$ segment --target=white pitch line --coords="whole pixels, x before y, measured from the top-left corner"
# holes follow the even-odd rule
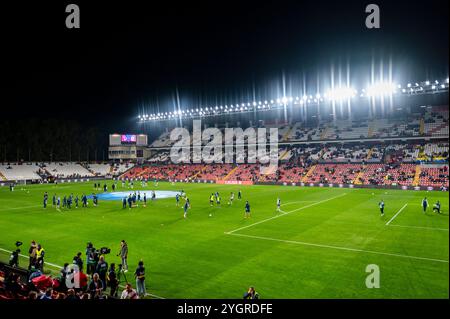
[[[44,262],[44,264],[46,264],[55,268],[61,269],[64,267],[62,266],[47,262]],[[165,299],[165,298],[154,294],[146,293],[146,295],[154,297],[160,299]],[[8,253],[12,253],[13,252],[2,248],[0,248],[0,251],[3,251]],[[24,254],[20,254],[18,255],[24,258],[28,258],[29,260],[29,256],[23,255]],[[120,286],[119,287],[124,288],[126,287],[122,285],[118,285]]]
[[[385,224],[388,225],[400,214],[400,213],[408,204],[405,204],[390,220]]]
[[[282,206],[288,205],[296,203],[309,202],[316,202],[311,200],[310,200],[308,201],[297,201],[289,202],[279,205]]]
[[[35,205],[33,206],[28,206],[20,207],[16,207],[10,208],[0,209],[0,212],[14,210],[19,210],[23,209],[34,208],[43,207],[43,205]]]
[[[281,210],[282,214],[262,220],[246,226],[241,227],[237,229],[228,232],[224,232],[227,234],[231,234],[237,231],[251,227],[279,217],[301,210],[320,204],[346,195],[348,194],[346,193],[339,195],[331,198],[316,202],[312,204],[301,207],[288,212],[284,212],[282,211]]]
[[[449,231],[449,229],[443,228],[428,227],[422,226],[415,226],[403,225],[393,224],[388,226],[402,227],[407,228],[425,229],[432,230],[445,231]]]
[[[250,238],[264,240],[280,242],[294,244],[324,248],[327,248],[331,249],[348,251],[366,253],[371,254],[384,255],[405,258],[430,261],[445,263],[449,263],[448,260],[437,259],[431,258],[406,255],[391,253],[381,252],[368,250],[353,248],[337,246],[319,244],[303,242],[299,241],[287,240],[277,239],[273,238],[256,236],[241,234],[228,234],[230,235]]]

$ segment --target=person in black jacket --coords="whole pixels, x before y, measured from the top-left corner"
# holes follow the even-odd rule
[[[89,284],[88,289],[91,296],[91,299],[98,299],[102,298],[104,289],[104,284],[100,278],[99,279],[99,274],[95,273],[92,278],[91,282]]]
[[[81,272],[83,269],[83,261],[81,257],[82,253],[80,252],[78,252],[76,256],[74,256],[73,260],[73,264],[76,265],[77,265],[79,271]]]
[[[244,294],[243,299],[259,299],[259,295],[256,291],[254,287],[249,287],[248,291]]]
[[[104,260],[104,256],[102,254],[99,259],[99,261],[96,268],[96,272],[99,276],[99,277],[103,282],[105,284],[108,271],[108,263]]]
[[[108,280],[108,284],[110,288],[110,296],[113,297],[117,297],[118,295],[118,287],[119,281],[118,281],[116,272],[115,265],[114,263],[111,263],[107,278]]]

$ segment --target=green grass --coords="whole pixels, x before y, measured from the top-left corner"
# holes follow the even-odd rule
[[[29,242],[34,239],[41,243],[46,251],[46,261],[59,265],[71,261],[76,252],[84,250],[87,241],[92,241],[97,248],[104,246],[111,247],[113,253],[106,257],[107,262],[121,262],[115,255],[121,239],[128,240],[130,270],[134,269],[140,259],[146,263],[148,292],[167,298],[240,298],[249,285],[254,285],[262,298],[449,298],[449,244],[448,193],[392,190],[308,188],[285,186],[241,186],[206,184],[178,184],[160,183],[156,190],[185,190],[192,204],[187,220],[183,219],[183,209],[175,207],[175,199],[160,199],[144,207],[123,210],[119,201],[100,201],[100,206],[60,212],[50,206],[46,210],[41,207],[43,192],[66,194],[92,193],[93,183],[80,184],[40,185],[26,186],[24,191],[19,185],[12,194],[7,187],[0,188],[0,248],[12,249],[16,240],[23,240],[26,251]],[[381,288],[368,290],[365,285],[367,264],[376,264],[380,267]],[[425,216],[421,211],[420,202],[425,195],[431,204],[440,199],[443,215],[433,214],[431,208]],[[209,207],[209,195],[216,190],[222,194],[222,207]],[[232,208],[227,204],[230,191],[236,192],[240,187],[243,193],[243,201],[236,200]],[[283,211],[291,213],[280,216],[275,209],[277,195],[282,199]],[[249,200],[253,217],[244,219],[244,200]],[[385,217],[380,217],[377,203],[382,198],[386,201]],[[408,204],[387,227],[386,223],[406,204]]]

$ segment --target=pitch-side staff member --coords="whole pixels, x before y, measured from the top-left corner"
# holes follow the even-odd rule
[[[127,261],[128,253],[128,247],[126,242],[124,241],[126,240],[122,240],[121,243],[121,247],[119,253],[116,255],[121,257],[122,268],[124,272],[127,272],[128,270],[128,265]]]

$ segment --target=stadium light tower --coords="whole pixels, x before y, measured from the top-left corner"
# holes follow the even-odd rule
[[[389,82],[378,82],[380,83],[375,83],[371,85],[366,89],[367,95],[372,97],[377,96],[386,96],[394,94],[396,91],[396,84]]]
[[[347,100],[355,96],[357,92],[354,88],[348,87],[339,87],[329,91],[326,93],[326,97],[332,101],[338,101]]]

